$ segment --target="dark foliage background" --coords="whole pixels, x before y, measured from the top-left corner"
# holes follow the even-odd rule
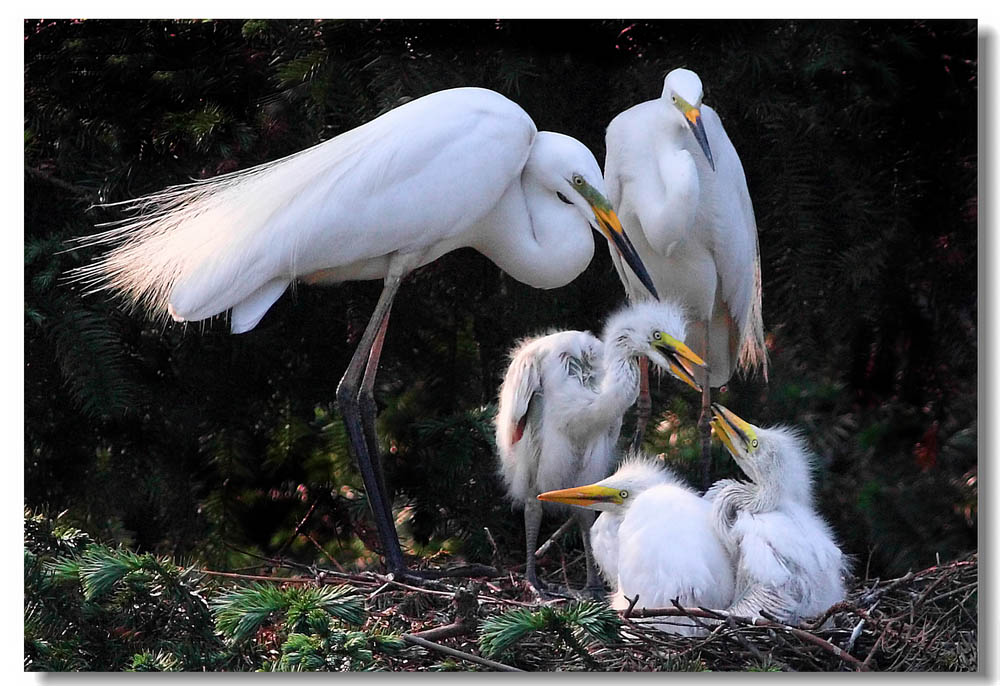
[[[495,89],[522,105],[540,127],[577,136],[603,161],[605,126],[620,110],[660,95],[664,73],[680,65],[697,70],[743,161],[757,215],[763,263],[764,315],[772,362],[770,382],[735,379],[721,400],[756,424],[787,422],[802,427],[818,453],[818,502],[863,573],[894,575],[975,549],[977,510],[977,26],[971,21],[31,21],[25,21],[25,501],[34,510],[57,512],[98,538],[231,569],[251,563],[249,554],[286,555],[305,563],[363,565],[373,562],[366,505],[333,401],[334,390],[381,288],[377,282],[298,290],[282,299],[251,334],[231,336],[222,320],[190,326],[152,324],[100,296],[85,296],[60,276],[91,256],[66,250],[66,241],[118,216],[111,210],[92,207],[278,158],[357,126],[411,98],[444,88],[473,85]],[[388,474],[411,551],[428,556],[442,550],[488,562],[487,526],[509,562],[522,557],[521,519],[498,495],[490,423],[507,351],[518,337],[554,327],[596,329],[624,296],[604,249],[580,279],[557,291],[537,291],[515,282],[474,251],[453,252],[411,276],[396,300],[377,390]],[[658,424],[647,445],[683,470],[696,458],[693,403],[666,380],[653,388]],[[736,471],[719,451],[715,474]]]

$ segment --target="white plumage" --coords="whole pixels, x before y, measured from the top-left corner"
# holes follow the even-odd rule
[[[663,368],[683,375],[680,358],[693,368],[702,362],[682,342],[686,324],[681,309],[671,303],[647,303],[622,310],[608,319],[601,340],[586,332],[564,331],[523,341],[512,351],[512,359],[501,388],[496,423],[496,436],[502,476],[511,499],[524,506],[527,550],[526,578],[538,589],[534,553],[542,511],[536,496],[542,492],[594,481],[607,475],[625,411],[634,403],[638,390],[638,357],[645,354]],[[591,512],[578,512],[588,563],[588,588],[599,584],[591,559],[587,530],[593,519]]]
[[[79,240],[80,245],[110,248],[93,262],[72,275],[95,291],[110,290],[155,316],[170,316],[179,321],[199,321],[231,310],[232,331],[250,331],[294,280],[321,283],[384,278],[383,293],[337,393],[391,570],[405,571],[389,504],[378,486],[373,421],[361,421],[362,408],[375,408],[371,390],[393,298],[405,274],[459,247],[474,247],[515,278],[537,288],[555,288],[569,283],[587,267],[595,251],[591,228],[602,233],[641,276],[646,274],[607,199],[601,171],[591,152],[577,140],[557,133],[539,132],[523,109],[496,92],[475,88],[457,88],[421,97],[315,147],[267,164],[120,204],[135,215],[105,232]]]
[[[713,404],[713,427],[742,470],[752,480],[747,483],[727,479],[717,482],[705,496],[713,501],[713,519],[718,532],[736,562],[736,595],[731,611],[744,616],[757,616],[763,609],[789,623],[818,615],[845,597],[844,577],[848,574],[849,561],[836,544],[830,528],[817,513],[812,502],[812,455],[799,433],[784,427],[760,428],[749,424],[721,405]]]
[[[604,197],[604,182],[594,156],[575,138],[537,130],[527,113],[499,93],[477,88],[458,88],[421,97],[326,142],[274,162],[123,203],[125,209],[140,212],[138,217],[102,234],[83,239],[83,244],[118,246],[75,274],[78,278],[119,293],[155,313],[171,312],[178,320],[197,321],[233,309],[233,332],[250,330],[294,279],[321,282],[385,278],[394,253],[415,254],[413,269],[459,247],[476,247],[514,277],[536,287],[551,288],[569,283],[587,266],[594,252],[588,222],[604,231],[601,220],[573,180],[576,174],[597,195]]]
[[[675,598],[681,606],[724,609],[731,604],[735,587],[734,570],[729,553],[717,535],[712,518],[712,504],[681,481],[674,473],[648,458],[637,457],[626,458],[614,474],[594,484],[543,494],[540,498],[603,511],[590,530],[594,555],[604,577],[613,580],[612,608],[627,609],[632,599],[638,598],[635,608],[669,608]],[[663,631],[688,635],[699,633],[697,625],[687,618],[669,618],[650,622]]]
[[[689,309],[692,319],[687,343],[700,352],[706,323],[711,322],[709,351],[706,358],[711,374],[711,387],[721,386],[729,379],[738,361],[745,367],[766,367],[761,308],[761,278],[756,223],[742,165],[717,113],[702,102],[703,85],[695,73],[685,69],[675,69],[666,76],[661,98],[637,105],[621,113],[607,126],[605,176],[610,199],[662,297],[675,299]],[[633,271],[612,255],[630,298],[642,301],[647,298]],[[700,127],[705,145],[697,136]]]
[[[607,128],[605,177],[610,199],[662,297],[678,301],[688,309],[692,321],[686,342],[708,362],[709,383],[704,383],[700,425],[703,443],[703,488],[708,486],[710,433],[709,418],[710,388],[725,385],[738,365],[745,370],[761,368],[766,378],[767,361],[762,318],[760,257],[754,213],[741,161],[714,109],[702,104],[703,88],[699,77],[688,69],[675,69],[666,76],[661,97],[632,107],[615,117]],[[613,253],[611,257],[632,301],[647,299],[635,273]],[[647,416],[640,418],[637,438],[641,438]]]

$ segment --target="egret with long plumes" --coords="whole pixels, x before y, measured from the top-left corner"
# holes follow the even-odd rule
[[[639,384],[638,358],[646,354],[655,364],[700,391],[690,370],[697,370],[704,362],[682,342],[687,329],[682,310],[672,303],[646,303],[629,307],[609,317],[600,340],[587,332],[565,331],[523,341],[514,351],[501,389],[496,420],[496,439],[500,460],[500,471],[511,499],[524,507],[527,556],[525,577],[536,590],[543,589],[536,572],[535,548],[542,515],[542,503],[536,498],[540,493],[600,479],[609,473],[624,414],[635,401]],[[583,510],[574,513],[582,529],[587,568],[587,589],[601,588],[591,552],[588,532],[593,521],[593,513]]]
[[[686,342],[708,362],[708,382],[702,380],[703,396],[699,426],[702,436],[702,487],[707,489],[710,476],[710,389],[727,383],[737,365],[744,370],[761,368],[766,376],[767,363],[762,321],[760,257],[753,209],[741,161],[715,110],[702,103],[703,87],[698,75],[688,69],[675,69],[666,76],[661,97],[632,107],[617,116],[607,127],[605,177],[610,199],[661,296],[681,302],[691,313],[692,322]],[[646,300],[642,276],[612,252],[612,258],[631,300]],[[641,439],[649,414],[648,380],[644,366],[635,448]]]
[[[727,608],[732,602],[735,586],[733,561],[713,526],[712,503],[699,495],[671,471],[648,457],[634,456],[625,459],[614,474],[593,484],[544,493],[538,496],[540,500],[563,503],[601,512],[591,530],[593,553],[602,572],[615,589],[611,599],[612,608],[621,610],[629,607],[648,608],[670,607],[675,600],[683,607]],[[651,622],[665,632],[691,635],[699,633],[699,627],[689,618],[672,618]]]
[[[812,466],[814,458],[800,434],[786,427],[759,428],[750,424],[719,404],[713,403],[712,428],[750,481],[722,480],[713,485],[705,497],[712,500],[715,526],[736,564],[736,596],[730,612],[752,618],[766,611],[787,623],[818,615],[844,598],[849,562],[836,543],[829,527],[816,511],[812,499]]]
[[[411,101],[359,127],[289,157],[221,177],[174,188],[121,204],[138,215],[103,233],[81,239],[80,245],[111,248],[94,262],[73,275],[94,290],[109,290],[156,316],[169,316],[178,321],[200,321],[229,311],[232,332],[249,332],[295,280],[317,284],[383,278],[383,291],[338,388],[337,398],[361,472],[390,572],[406,573],[380,468],[374,422],[373,385],[392,302],[405,275],[459,247],[476,248],[514,278],[539,289],[566,286],[586,268],[595,252],[591,228],[605,236],[655,296],[655,289],[607,199],[601,171],[591,152],[577,140],[557,133],[540,132],[521,107],[496,92],[475,88],[461,88],[434,93]]]

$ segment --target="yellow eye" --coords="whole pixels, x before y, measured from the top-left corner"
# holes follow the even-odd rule
[[[623,499],[627,498],[629,494],[627,490],[622,490],[619,492],[619,496]]]
[[[574,174],[572,178],[573,185],[581,186],[584,184],[584,180],[582,176],[578,174]]]

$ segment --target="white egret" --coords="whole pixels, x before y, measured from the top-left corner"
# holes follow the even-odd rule
[[[329,141],[277,161],[121,204],[139,214],[113,229],[81,240],[84,246],[115,246],[95,262],[76,271],[75,276],[97,290],[116,291],[134,305],[179,321],[199,321],[229,311],[233,333],[250,331],[292,282],[329,283],[384,278],[383,292],[338,388],[337,397],[360,468],[390,571],[406,572],[383,484],[374,429],[374,379],[392,301],[405,274],[459,247],[474,247],[515,278],[539,289],[567,285],[585,269],[595,252],[590,227],[602,232],[653,291],[645,270],[607,200],[600,168],[590,151],[575,139],[556,133],[538,132],[528,114],[497,92],[463,87],[420,97]]]
[[[699,77],[688,69],[675,69],[666,76],[661,98],[636,105],[618,115],[607,127],[605,176],[609,197],[661,296],[679,301],[690,311],[692,322],[686,342],[708,362],[709,382],[703,384],[703,400],[699,425],[703,445],[702,486],[707,489],[710,475],[710,388],[726,384],[737,365],[746,370],[767,367],[761,308],[761,271],[754,213],[741,162],[715,110],[702,104],[703,88]],[[642,276],[611,254],[630,299],[641,300],[647,298],[641,287]],[[648,378],[644,367],[636,441],[640,442],[649,414]]]
[[[764,609],[786,623],[817,615],[845,597],[844,577],[848,572],[848,559],[837,546],[829,527],[815,511],[812,501],[812,455],[801,436],[786,427],[759,428],[748,423],[723,406],[713,402],[712,427],[741,469],[751,479],[749,483],[726,479],[713,485],[705,497],[713,500],[713,517],[717,530],[736,562],[736,597],[730,611],[739,615],[755,617]]]
[[[570,504],[602,512],[591,529],[593,551],[602,573],[616,587],[610,602],[614,609],[626,609],[637,595],[636,608],[670,607],[675,598],[682,607],[726,608],[732,603],[735,586],[733,561],[713,525],[711,503],[685,484],[672,472],[648,458],[635,456],[626,459],[614,474],[593,484],[544,493],[538,496],[540,500]],[[663,631],[687,635],[699,633],[697,625],[687,617],[652,623]]]
[[[672,303],[655,302],[625,308],[608,319],[601,340],[586,332],[564,331],[523,341],[512,351],[512,359],[500,391],[495,433],[502,475],[510,497],[524,508],[527,556],[525,577],[535,589],[542,589],[536,573],[535,552],[543,505],[536,497],[539,493],[599,479],[608,474],[623,416],[638,395],[638,358],[644,355],[699,390],[689,372],[704,363],[682,341],[687,327],[681,309]],[[588,531],[593,520],[592,512],[580,511],[576,515],[581,528],[587,564],[587,588],[601,587],[591,553]]]

